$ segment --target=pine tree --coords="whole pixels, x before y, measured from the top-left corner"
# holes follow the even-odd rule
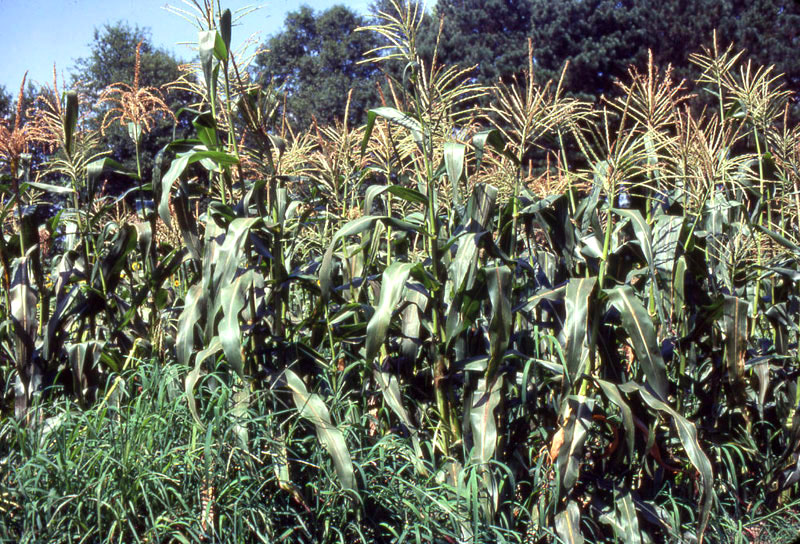
[[[267,80],[287,93],[289,118],[297,128],[306,129],[314,119],[323,124],[343,119],[348,94],[352,88],[352,98],[349,111],[351,124],[364,121],[367,110],[378,105],[378,94],[374,83],[379,73],[374,64],[358,64],[365,53],[379,44],[373,33],[354,31],[367,23],[366,19],[345,6],[335,6],[318,14],[306,5],[299,10],[288,14],[283,31],[270,38],[265,46],[268,50],[256,59],[256,68]]]
[[[443,29],[438,39],[437,57],[445,64],[456,64],[462,67],[476,66],[474,74],[477,81],[484,84],[492,84],[501,79],[508,81],[515,74],[521,73],[527,65],[527,37],[531,34],[532,0],[439,0],[436,5],[424,28],[423,51],[430,57],[436,44],[440,21]]]

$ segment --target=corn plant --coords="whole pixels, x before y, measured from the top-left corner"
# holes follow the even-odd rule
[[[129,173],[139,195],[155,201],[158,214],[130,224],[113,214],[119,200],[101,196],[101,177],[120,166],[94,153],[92,135],[81,130],[77,92],[42,105],[47,123],[3,128],[4,220],[16,213],[20,234],[4,230],[0,248],[5,283],[2,375],[8,392],[16,382],[17,416],[0,424],[0,537],[18,541],[163,541],[434,542],[667,542],[739,541],[774,531],[778,514],[796,518],[798,470],[798,215],[798,129],[787,124],[790,95],[770,69],[755,68],[732,50],[713,46],[692,57],[720,109],[698,112],[669,68],[633,66],[617,97],[595,105],[570,98],[563,82],[537,83],[532,49],[526,74],[488,89],[471,84],[469,68],[445,66],[420,54],[416,43],[424,14],[418,4],[395,2],[367,31],[380,33],[388,44],[363,61],[404,65],[360,128],[343,124],[297,131],[287,126],[280,90],[259,86],[233,42],[234,14],[213,2],[192,2],[180,13],[198,23],[198,64],[174,85],[194,91],[191,138],[174,140],[158,154],[150,184],[141,172]],[[22,208],[41,192],[66,196],[71,202],[49,227],[65,237],[45,259],[34,221]],[[24,155],[38,126],[58,150],[49,164],[54,183],[33,181]],[[111,110],[131,122],[135,141],[160,107],[155,93],[140,104],[146,111]],[[134,85],[112,87],[105,96],[135,99]],[[159,221],[178,232],[183,244],[163,240]]]

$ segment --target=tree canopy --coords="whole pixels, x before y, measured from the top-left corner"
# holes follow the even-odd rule
[[[785,72],[789,83],[796,89],[800,80],[800,58],[796,53],[800,40],[800,3],[789,0],[767,0],[763,2],[748,2],[740,0],[665,0],[658,2],[643,0],[564,0],[557,2],[545,0],[531,0],[533,10],[531,30],[538,74],[542,80],[555,77],[566,60],[571,62],[567,86],[572,91],[590,98],[614,92],[614,78],[624,78],[629,64],[643,65],[648,50],[653,51],[654,61],[660,65],[673,64],[677,76],[691,80],[698,76],[697,69],[689,63],[689,55],[710,44],[713,32],[717,30],[718,42],[723,49],[732,42],[736,51],[745,49],[749,58],[761,65],[775,64],[778,73]]]
[[[268,50],[257,57],[255,67],[266,80],[283,89],[288,95],[288,111],[292,125],[305,129],[314,119],[323,124],[343,119],[345,112],[345,99],[352,88],[352,98],[349,111],[349,122],[359,123],[363,120],[368,109],[375,106],[378,100],[376,86],[377,68],[371,64],[358,64],[365,53],[379,44],[377,37],[370,32],[355,32],[357,28],[367,24],[366,18],[344,6],[338,5],[318,13],[306,6],[288,14],[282,31],[269,39],[265,46]]]
[[[11,113],[12,98],[4,86],[0,85],[0,119],[4,118],[10,115]]]
[[[777,73],[785,73],[789,87],[800,89],[800,56],[796,55],[800,41],[800,3],[792,0],[766,0],[760,3],[741,0],[664,0],[660,2],[645,0],[539,0],[437,0],[421,29],[420,42],[427,57],[431,57],[438,38],[438,58],[443,62],[464,67],[476,66],[474,77],[481,83],[490,84],[523,71],[527,66],[527,37],[532,39],[537,79],[542,82],[558,77],[565,62],[571,63],[564,86],[573,93],[590,100],[617,92],[614,80],[625,79],[630,65],[644,66],[650,49],[658,66],[673,65],[676,77],[690,81],[698,76],[698,69],[689,63],[689,55],[710,44],[715,30],[722,50],[732,42],[736,51],[744,49],[757,65],[775,65]],[[391,0],[374,0],[371,11],[392,11]],[[440,19],[443,31],[438,35]]]
[[[529,0],[438,0],[424,29],[423,48],[430,56],[437,41],[440,18],[442,22],[441,33],[438,38],[437,59],[446,64],[458,64],[464,67],[476,66],[474,76],[482,84],[493,84],[499,79],[508,80],[511,76],[520,72],[527,66],[527,39],[531,31],[533,3]]]

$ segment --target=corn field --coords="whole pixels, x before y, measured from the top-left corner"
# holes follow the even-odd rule
[[[703,71],[697,89],[713,98],[704,109],[665,66],[632,67],[617,96],[595,105],[571,97],[562,80],[537,84],[533,49],[526,77],[487,88],[473,83],[469,70],[423,59],[415,46],[422,10],[401,3],[362,32],[378,32],[388,45],[365,55],[363,63],[400,63],[403,76],[391,80],[364,124],[291,128],[279,90],[257,84],[232,46],[231,13],[204,3],[197,62],[174,87],[193,91],[197,102],[176,113],[163,101],[168,89],[141,87],[137,78],[105,89],[103,128],[121,124],[139,150],[154,120],[190,114],[194,137],[175,140],[159,152],[152,172],[127,172],[97,146],[98,134],[85,127],[94,107],[75,89],[43,96],[24,120],[0,126],[0,281],[0,542],[228,542],[389,543],[788,542],[800,528],[800,440],[798,327],[800,307],[800,127],[791,124],[796,100],[773,69],[755,66],[734,48],[713,43],[689,59]],[[111,172],[131,179],[126,195],[107,195],[102,182]],[[44,222],[29,210],[53,197],[66,203]],[[35,144],[49,149],[48,159],[37,165],[28,151]]]

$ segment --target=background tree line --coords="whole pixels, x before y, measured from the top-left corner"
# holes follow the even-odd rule
[[[800,89],[800,4],[795,0],[765,0],[758,2],[739,0],[559,0],[438,0],[430,9],[419,31],[420,48],[430,60],[435,51],[440,62],[474,68],[474,81],[486,84],[519,76],[528,65],[528,38],[533,42],[535,72],[540,83],[558,77],[565,62],[571,63],[564,83],[569,92],[591,101],[616,93],[615,80],[623,78],[631,64],[643,67],[650,49],[658,66],[673,65],[675,77],[691,86],[697,71],[688,61],[689,54],[709,45],[715,29],[722,49],[732,42],[758,65],[775,65],[776,73],[784,73],[789,89]],[[285,93],[287,118],[295,130],[304,130],[315,121],[322,126],[344,118],[346,97],[352,90],[348,122],[362,123],[368,109],[381,103],[380,88],[388,76],[401,77],[403,66],[388,74],[372,64],[359,64],[365,52],[385,44],[375,33],[355,31],[373,21],[380,12],[393,12],[392,0],[374,0],[368,14],[360,14],[341,4],[320,12],[306,6],[288,14],[282,30],[266,40],[252,67],[254,78]],[[78,60],[72,74],[79,74],[91,99],[110,83],[132,81],[136,43],[143,42],[140,85],[159,87],[178,78],[181,60],[154,46],[147,30],[121,22],[96,29],[89,56]],[[176,128],[166,120],[143,141],[143,171],[149,175],[155,153],[172,138],[174,130],[188,127],[189,117],[184,114]],[[105,132],[100,148],[113,150],[112,157],[133,170],[134,150],[130,138],[117,128]],[[11,91],[0,87],[0,117],[13,118],[14,110]],[[166,93],[168,104],[186,104],[177,92]],[[40,90],[28,85],[24,100],[31,100]],[[103,112],[88,122],[98,124]]]

